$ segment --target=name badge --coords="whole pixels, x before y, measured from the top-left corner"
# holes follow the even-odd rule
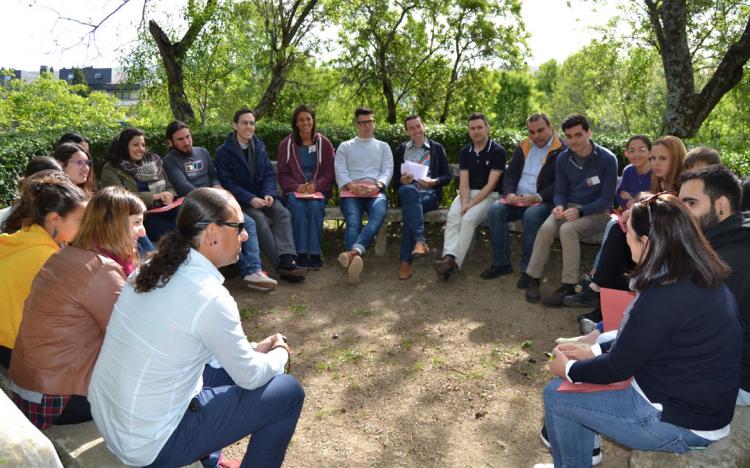
[[[308,147],[308,151],[311,153],[315,153],[317,148],[316,149],[316,145],[311,145]]]
[[[598,185],[600,182],[600,180],[598,176],[595,176],[591,177],[586,180],[587,186],[591,187],[592,186]]]

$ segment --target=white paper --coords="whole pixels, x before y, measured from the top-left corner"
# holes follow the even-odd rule
[[[417,163],[410,161],[405,161],[401,166],[401,173],[410,175],[415,181],[425,179],[428,173],[428,166]]]

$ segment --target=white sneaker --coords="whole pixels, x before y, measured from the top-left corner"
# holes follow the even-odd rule
[[[247,275],[243,278],[247,284],[249,288],[261,291],[269,291],[275,289],[277,285],[277,281],[269,277],[264,271],[259,271],[254,273]]]
[[[533,465],[533,468],[554,468],[554,464],[548,463],[538,463]]]

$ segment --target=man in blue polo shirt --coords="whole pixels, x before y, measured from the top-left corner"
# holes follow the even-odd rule
[[[472,143],[462,148],[459,157],[459,193],[452,203],[448,213],[445,227],[443,257],[432,262],[435,271],[446,279],[455,271],[461,267],[472,241],[476,227],[487,219],[487,209],[498,197],[499,184],[506,164],[507,153],[504,147],[489,138],[489,124],[487,119],[482,113],[474,113],[468,119],[468,132]]]
[[[544,306],[562,307],[564,296],[575,293],[575,285],[578,279],[580,262],[580,238],[603,232],[613,205],[617,174],[617,159],[611,151],[592,142],[589,121],[581,114],[572,114],[565,119],[561,126],[569,148],[558,155],[556,163],[555,188],[553,200],[554,208],[538,232],[526,272],[530,278],[525,296],[528,302],[537,302],[541,299],[540,290],[540,280],[549,256],[551,246],[558,231],[563,252],[562,285],[543,301]]]

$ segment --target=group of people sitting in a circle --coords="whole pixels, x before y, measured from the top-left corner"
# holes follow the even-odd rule
[[[252,434],[242,466],[280,466],[305,400],[301,384],[288,374],[291,350],[285,336],[277,333],[256,343],[247,342],[236,305],[218,268],[234,264],[248,287],[267,292],[279,284],[262,267],[261,250],[279,278],[297,284],[325,264],[321,244],[325,208],[336,187],[345,222],[344,249],[337,258],[351,284],[360,282],[364,256],[386,219],[391,181],[403,213],[399,279],[410,279],[415,259],[431,255],[434,271],[445,280],[462,268],[477,228],[486,222],[491,236],[492,263],[480,276],[486,281],[513,273],[508,221],[522,220],[520,271],[517,282],[527,301],[548,306],[593,307],[593,312],[579,316],[583,336],[558,341],[548,365],[555,377],[544,391],[545,420],[541,438],[550,447],[555,467],[589,466],[601,461],[599,434],[636,449],[684,452],[728,436],[735,405],[750,405],[750,309],[750,229],[742,184],[712,148],[698,147],[688,152],[681,140],[670,135],[654,141],[640,134],[628,139],[625,155],[629,162],[618,184],[618,161],[612,152],[594,142],[587,118],[574,113],[563,121],[561,139],[545,114],[532,114],[527,121],[529,137],[517,145],[509,163],[505,148],[489,137],[489,122],[483,114],[471,114],[467,127],[470,142],[459,153],[458,193],[448,209],[442,253],[428,247],[423,215],[439,207],[452,176],[444,146],[427,137],[421,117],[411,114],[403,122],[408,139],[392,153],[390,146],[374,137],[374,111],[360,107],[353,114],[358,136],[335,147],[316,130],[315,111],[302,105],[292,115],[292,133],[279,143],[275,169],[263,142],[255,134],[255,113],[245,107],[234,114],[232,130],[213,158],[205,148],[194,147],[189,126],[176,120],[165,128],[170,150],[163,158],[149,151],[142,130],[124,128],[110,145],[97,184],[87,139],[73,133],[62,136],[51,155],[31,158],[20,183],[18,200],[0,213],[0,365],[9,369],[13,401],[37,428],[94,420],[109,449],[126,464],[142,466],[183,466],[199,460],[206,466],[241,466],[222,457],[221,448]],[[608,289],[636,292],[617,331],[603,332],[600,297]],[[542,276],[556,236],[562,247],[562,285],[542,298]],[[580,276],[580,241],[593,235],[604,239],[590,274]],[[557,391],[562,382],[604,384],[628,381],[625,385],[592,393]]]

